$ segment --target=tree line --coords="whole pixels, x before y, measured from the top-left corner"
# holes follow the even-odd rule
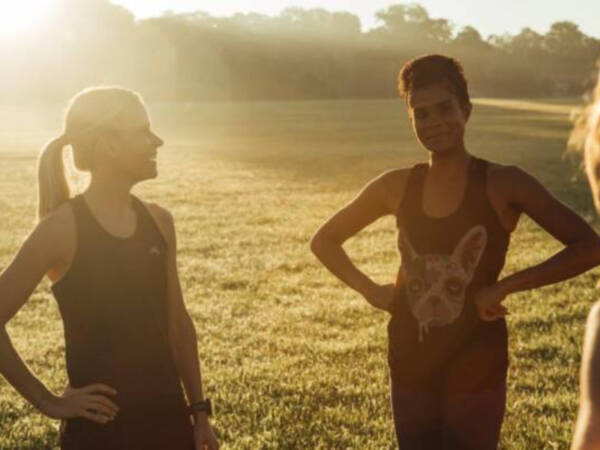
[[[463,63],[473,95],[527,97],[579,95],[583,92],[600,54],[600,40],[586,35],[572,21],[555,22],[544,35],[526,27],[517,34],[493,35],[484,39],[475,27],[467,26],[459,29],[446,19],[432,18],[424,7],[416,3],[394,5],[376,13],[377,26],[367,31],[361,29],[360,19],[351,13],[293,7],[282,10],[276,17],[254,13],[240,13],[227,17],[215,17],[203,12],[179,14],[168,12],[159,17],[136,21],[131,12],[106,0],[59,0],[52,14],[33,32],[17,41],[1,41],[0,102],[62,101],[84,86],[99,84],[121,84],[140,91],[151,100],[180,101],[313,99],[396,97],[397,72],[404,62],[418,55],[435,52],[454,56]]]

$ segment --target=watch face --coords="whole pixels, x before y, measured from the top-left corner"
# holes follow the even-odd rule
[[[206,399],[203,401],[196,402],[191,405],[190,406],[190,411],[191,413],[202,412],[206,412],[209,417],[212,413],[212,405],[210,399]]]

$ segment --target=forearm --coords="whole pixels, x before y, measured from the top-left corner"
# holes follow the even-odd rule
[[[579,409],[571,450],[600,450],[600,418],[595,414],[593,414],[590,405],[582,404]]]
[[[48,403],[54,396],[31,372],[20,357],[15,350],[7,333],[5,327],[0,327],[0,372],[4,377],[26,400],[37,408],[43,410],[44,405]]]
[[[374,282],[356,267],[343,249],[342,245],[324,238],[316,238],[311,243],[311,250],[323,265],[334,275],[344,283],[362,295],[367,292],[369,288],[373,286]]]
[[[591,242],[583,241],[568,246],[547,260],[540,264],[508,276],[501,280],[500,283],[507,294],[528,290],[563,281],[578,275],[597,265],[599,261],[598,254],[599,254],[597,241]]]
[[[176,366],[185,390],[188,401],[190,404],[204,399],[201,376],[200,365],[197,347],[197,337],[194,325],[187,312],[184,312],[178,323],[173,331],[170,335],[172,349]]]
[[[580,372],[580,405],[571,450],[585,450],[600,449],[600,388],[599,384],[600,370],[600,303],[596,303],[591,309],[587,319],[584,340]]]

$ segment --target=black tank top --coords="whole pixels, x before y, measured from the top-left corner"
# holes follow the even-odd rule
[[[70,384],[75,388],[94,383],[103,383],[113,387],[118,391],[115,401],[121,407],[118,416],[125,416],[127,411],[163,405],[183,406],[184,398],[167,335],[166,295],[167,291],[165,255],[167,250],[166,242],[152,217],[140,200],[132,196],[132,205],[137,217],[135,233],[129,238],[119,238],[108,233],[96,220],[83,197],[79,195],[70,200],[76,223],[77,245],[70,269],[52,288],[63,319],[66,348],[66,363]]]
[[[388,326],[389,346],[388,357],[392,375],[397,380],[413,381],[434,375],[471,343],[489,342],[496,352],[500,349],[499,358],[506,358],[507,337],[506,324],[503,319],[486,323],[478,318],[472,296],[480,287],[493,284],[503,267],[509,242],[509,234],[502,225],[487,195],[487,161],[471,157],[466,188],[462,202],[450,215],[440,218],[428,217],[423,210],[423,191],[428,168],[427,164],[416,165],[410,172],[404,196],[397,213],[398,244],[402,260],[396,283],[397,293],[392,306],[392,316]]]

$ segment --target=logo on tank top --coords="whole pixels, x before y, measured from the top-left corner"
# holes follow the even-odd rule
[[[451,254],[425,254],[421,255],[416,252],[406,236],[401,232],[398,239],[402,257],[402,264],[396,284],[399,287],[405,286],[409,309],[419,325],[419,341],[423,342],[423,335],[427,333],[430,327],[440,327],[453,323],[461,314],[464,306],[466,290],[472,279],[487,244],[487,230],[482,226],[476,226],[469,230],[461,239]]]
[[[149,250],[149,254],[152,256],[158,256],[161,254],[160,249],[156,246],[152,246]]]

